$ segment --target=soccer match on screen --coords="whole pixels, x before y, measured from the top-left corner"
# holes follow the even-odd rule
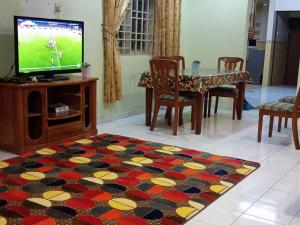
[[[71,70],[81,68],[82,64],[82,41],[83,29],[79,23],[61,22],[46,21],[38,20],[20,19],[18,22],[18,32],[19,64],[19,72],[26,73],[37,71]]]

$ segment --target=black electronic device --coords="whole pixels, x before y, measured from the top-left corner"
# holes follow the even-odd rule
[[[61,80],[66,80],[69,78],[59,78],[54,75],[59,74],[66,74],[70,73],[81,72],[82,65],[84,57],[84,23],[79,21],[75,21],[52,19],[14,16],[15,45],[16,76],[34,76],[43,75],[44,78],[38,78],[40,82],[45,82]]]
[[[22,84],[31,83],[32,81],[33,80],[29,77],[25,76],[26,77],[22,76],[13,76],[11,77],[1,78],[0,81],[2,83],[11,83]]]

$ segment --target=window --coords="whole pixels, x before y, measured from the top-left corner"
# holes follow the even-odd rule
[[[153,31],[154,27],[153,23],[154,5],[154,0],[131,0],[131,4],[127,10],[125,18],[123,23],[121,26],[117,37],[118,39],[120,49],[120,53],[124,55],[147,54],[152,54],[153,44]]]

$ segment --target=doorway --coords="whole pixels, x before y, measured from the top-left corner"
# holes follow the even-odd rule
[[[291,85],[295,86],[297,85],[299,68],[300,50],[300,18],[291,18],[289,22],[289,37],[288,42],[287,57],[286,64],[285,77],[284,81],[286,85]]]
[[[298,79],[300,52],[300,12],[278,12],[277,14],[274,47],[272,68],[271,85],[273,86],[282,85],[297,86]]]

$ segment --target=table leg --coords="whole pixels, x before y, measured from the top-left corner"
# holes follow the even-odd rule
[[[153,89],[151,88],[146,88],[146,102],[145,106],[146,116],[146,126],[150,126],[151,122],[152,108],[152,103],[153,93]]]
[[[238,96],[236,109],[237,115],[238,120],[241,120],[242,118],[243,109],[243,105],[245,97],[245,92],[246,82],[241,82],[237,83],[238,92]]]
[[[204,95],[201,93],[197,92],[196,95],[196,116],[195,114],[196,120],[196,132],[194,133],[198,134],[201,134],[202,123],[203,113],[203,107]]]

